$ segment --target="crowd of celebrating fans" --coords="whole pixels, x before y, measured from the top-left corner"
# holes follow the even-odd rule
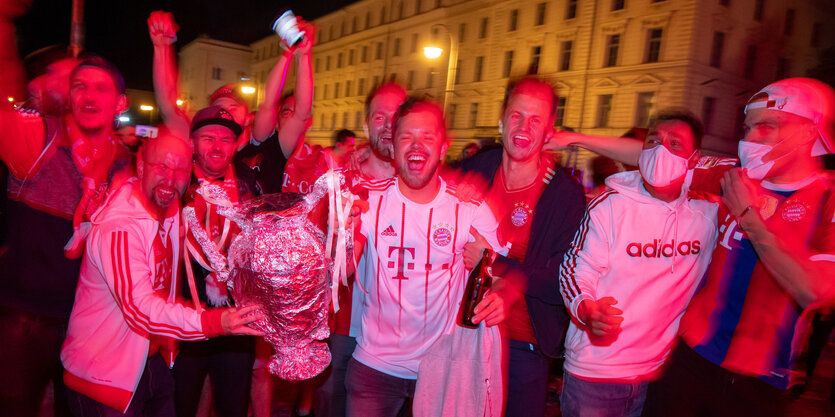
[[[6,168],[0,251],[0,357],[0,415],[37,416],[47,384],[53,382],[55,416],[196,416],[208,374],[212,412],[219,417],[272,416],[273,378],[266,365],[273,349],[253,326],[264,314],[257,305],[239,306],[181,215],[184,207],[194,211],[202,230],[222,253],[242,230],[218,211],[218,203],[196,191],[208,183],[223,189],[236,205],[272,192],[308,193],[321,175],[339,170],[359,198],[350,214],[355,269],[333,293],[340,308],[329,313],[331,365],[321,376],[300,383],[295,415],[338,416],[543,416],[553,359],[562,359],[560,406],[563,416],[782,416],[789,405],[788,389],[804,380],[800,362],[813,317],[835,306],[835,197],[832,174],[824,169],[819,156],[835,153],[835,93],[830,86],[809,78],[788,78],[765,86],[748,100],[738,159],[701,155],[702,122],[686,110],[661,109],[651,121],[644,140],[601,137],[554,130],[558,93],[549,81],[532,75],[509,82],[498,123],[501,145],[491,149],[466,149],[466,158],[453,166],[443,163],[450,145],[442,108],[392,82],[376,85],[366,101],[364,125],[367,144],[354,151],[355,133],[342,129],[331,149],[305,142],[313,105],[313,25],[298,19],[304,40],[286,48],[267,78],[264,103],[251,110],[234,85],[223,86],[210,96],[209,106],[189,115],[177,106],[176,24],[171,13],[153,12],[147,22],[153,47],[153,81],[162,120],[157,137],[126,140],[113,123],[128,106],[122,74],[106,58],[90,55],[75,58],[55,50],[27,61],[29,99],[24,107],[2,101],[0,157]],[[591,193],[559,166],[558,150],[577,145],[637,169],[611,175]],[[457,325],[468,273],[486,254],[494,278],[490,289],[475,309],[476,330]],[[18,57],[5,57],[0,85],[8,95],[23,89]],[[291,65],[297,77],[292,92],[280,91]],[[12,33],[2,32],[1,50],[16,51]],[[326,204],[309,214],[322,228]]]

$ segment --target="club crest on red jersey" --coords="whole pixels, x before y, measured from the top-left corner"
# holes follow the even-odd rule
[[[781,211],[781,216],[785,221],[790,222],[797,222],[803,220],[806,216],[808,212],[808,205],[805,203],[798,200],[789,200],[784,205]]]
[[[447,224],[443,223],[439,224],[433,225],[432,239],[435,244],[442,247],[447,245],[451,242],[453,235],[454,228]]]
[[[532,212],[532,211],[528,205],[520,202],[515,204],[513,209],[510,215],[510,219],[512,224],[517,227],[521,227],[525,225],[528,221]]]

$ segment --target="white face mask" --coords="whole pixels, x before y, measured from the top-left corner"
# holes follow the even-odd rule
[[[800,128],[774,145],[766,145],[742,140],[739,142],[738,153],[742,167],[746,169],[749,178],[755,180],[763,180],[774,165],[776,161],[789,155],[795,150],[792,150],[785,154],[768,162],[763,162],[763,157],[774,149],[800,132]]]
[[[748,177],[754,180],[762,180],[775,164],[774,160],[767,162],[763,162],[763,157],[773,150],[772,146],[746,141],[739,141],[738,153],[742,167],[746,169]]]
[[[658,145],[653,148],[642,150],[640,155],[638,164],[641,175],[646,182],[655,187],[664,187],[669,185],[682,177],[686,174],[688,166],[688,159],[683,158],[672,153],[664,145]]]

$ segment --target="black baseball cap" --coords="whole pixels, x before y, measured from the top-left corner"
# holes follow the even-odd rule
[[[243,129],[234,119],[230,112],[218,106],[209,106],[198,111],[195,115],[192,120],[190,131],[191,134],[202,127],[209,125],[219,125],[224,126],[233,131],[236,137],[242,133]]]

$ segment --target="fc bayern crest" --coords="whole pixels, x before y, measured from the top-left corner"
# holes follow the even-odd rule
[[[453,236],[452,233],[452,229],[449,225],[445,224],[435,225],[432,235],[432,239],[435,244],[442,247],[448,245],[451,241]]]
[[[807,205],[802,202],[794,200],[795,201],[790,201],[785,204],[781,212],[781,215],[784,220],[788,222],[796,222],[800,221],[806,217],[808,210]]]
[[[530,217],[531,211],[526,204],[522,203],[517,203],[515,208],[512,211],[510,216],[511,222],[515,227],[521,227],[525,225],[528,221]]]

